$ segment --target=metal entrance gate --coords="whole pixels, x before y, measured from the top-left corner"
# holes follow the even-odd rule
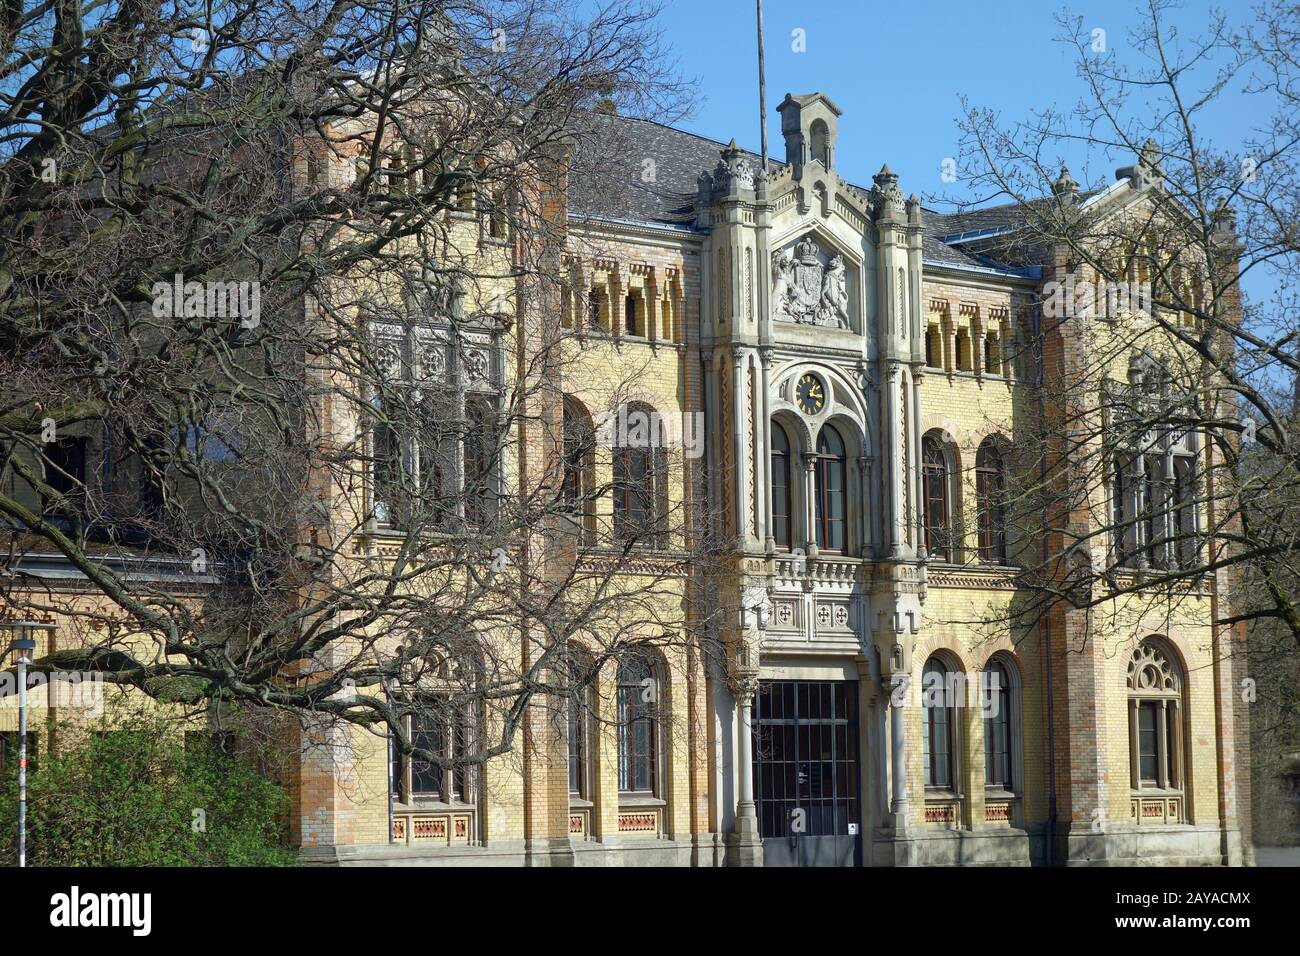
[[[859,771],[857,684],[850,681],[764,681],[758,686],[753,711],[753,740],[755,795],[765,866],[861,866],[862,844],[858,791]]]

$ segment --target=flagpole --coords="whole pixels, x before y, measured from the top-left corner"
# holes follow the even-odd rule
[[[768,171],[768,146],[766,126],[765,89],[765,56],[763,22],[763,5],[762,0],[756,0],[757,8],[757,37],[758,59],[761,155],[762,169],[765,178]]]

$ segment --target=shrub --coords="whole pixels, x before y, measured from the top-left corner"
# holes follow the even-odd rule
[[[91,732],[68,730],[58,734],[58,747],[52,752],[42,746],[38,771],[28,773],[27,860],[34,866],[268,866],[292,864],[294,856],[286,841],[287,799],[282,789],[244,758],[223,753],[203,734],[182,735],[175,720],[155,714],[137,714],[118,719],[110,728]],[[17,855],[17,802],[15,765],[10,761],[0,783],[0,861],[13,866]]]

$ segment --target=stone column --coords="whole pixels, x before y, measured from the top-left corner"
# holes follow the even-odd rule
[[[753,791],[752,717],[753,697],[757,684],[757,680],[741,685],[738,711],[739,715],[738,739],[739,781],[737,809],[738,829],[744,830],[747,826],[746,821],[750,821],[750,827],[756,819],[756,813]]]
[[[818,553],[816,542],[816,524],[817,516],[815,467],[818,456],[813,452],[805,452],[804,457],[804,482],[805,522],[806,536],[805,549],[808,557],[816,557]]]
[[[860,507],[862,511],[858,524],[862,540],[860,553],[863,558],[873,558],[875,554],[874,510],[871,506],[871,481],[872,459],[865,455],[858,457],[858,463]]]
[[[761,532],[765,553],[773,555],[776,547],[773,530],[771,477],[770,404],[770,373],[773,349],[769,346],[762,346],[759,350],[761,366],[761,420],[757,453],[760,457],[758,463],[761,479],[756,493],[760,494],[759,511],[761,518]]]
[[[899,381],[901,364],[891,361],[888,365],[884,385],[885,408],[882,432],[882,454],[884,458],[886,487],[885,502],[887,534],[885,542],[888,558],[895,560],[902,557],[904,537],[903,481],[901,459],[906,436],[902,435],[900,427],[901,417]]]
[[[749,508],[747,437],[745,425],[748,384],[747,363],[747,351],[743,346],[733,345],[731,349],[733,364],[732,384],[733,402],[732,428],[735,501],[735,529],[739,547],[744,550],[748,540]]]
[[[1168,701],[1162,700],[1157,713],[1157,782],[1162,791],[1169,788],[1168,770],[1169,766],[1167,710]]]
[[[759,683],[757,669],[738,670],[735,676],[738,771],[738,786],[734,833],[732,839],[734,854],[733,863],[739,866],[762,866],[763,855],[754,799],[752,731],[753,698]]]
[[[907,771],[905,725],[906,695],[900,700],[895,700],[891,692],[890,701],[891,778],[892,789],[891,812],[894,818],[894,827],[897,835],[903,835],[908,831],[910,824],[910,806],[907,787]],[[890,692],[893,688],[887,686],[886,690]]]
[[[711,530],[721,530],[718,512],[718,497],[715,486],[718,476],[718,442],[722,436],[720,425],[723,417],[718,406],[717,376],[714,366],[714,356],[712,348],[703,348],[700,352],[701,374],[701,392],[703,397],[705,422],[704,432],[706,469],[705,500],[705,510]]]

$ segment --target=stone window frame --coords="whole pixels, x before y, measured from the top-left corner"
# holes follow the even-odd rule
[[[922,436],[921,445],[922,535],[926,557],[944,564],[959,564],[962,549],[959,515],[960,505],[956,476],[960,473],[956,448],[940,429],[931,429]],[[938,498],[944,502],[945,514],[940,523],[942,535],[947,538],[947,548],[936,548],[931,540],[932,528],[929,504],[935,497],[931,492],[930,482],[935,478],[933,465],[929,461],[928,449],[938,447],[942,459],[943,469],[941,476],[943,487]]]
[[[1185,672],[1177,654],[1165,639],[1149,635],[1140,641],[1130,656],[1126,670],[1126,702],[1129,736],[1130,788],[1134,797],[1155,796],[1186,798],[1187,730],[1188,713],[1184,702],[1186,690]],[[1141,711],[1148,707],[1155,716],[1155,777],[1143,777],[1141,763]]]
[[[774,439],[777,434],[781,435],[785,446],[784,451],[777,452],[775,439],[770,441],[769,492],[772,496],[772,511],[773,519],[772,536],[779,551],[790,552],[800,540],[796,499],[796,488],[798,471],[796,467],[797,453],[795,444],[790,437],[789,430],[774,416],[769,423],[769,435]],[[783,544],[776,536],[777,514],[777,485],[773,477],[776,473],[775,459],[779,456],[785,457],[783,469],[785,474],[784,495],[786,540]]]
[[[965,761],[964,713],[966,704],[965,693],[965,673],[960,663],[945,651],[935,651],[926,658],[922,667],[920,688],[922,717],[921,727],[922,779],[926,801],[951,801],[959,803],[965,799],[964,783]],[[934,735],[936,708],[931,702],[934,692],[927,684],[927,676],[931,671],[932,664],[942,669],[943,680],[941,689],[947,738],[947,785],[933,783],[935,767],[934,762],[935,754],[932,739]]]
[[[490,401],[499,440],[503,434],[501,416],[505,396],[501,337],[487,315],[466,323],[470,328],[458,329],[451,323],[430,319],[416,313],[373,307],[365,309],[362,317],[378,363],[396,372],[388,386],[411,390],[413,394],[439,392],[448,397],[447,415],[462,428],[447,435],[435,436],[437,447],[433,468],[441,474],[437,481],[451,484],[456,508],[425,523],[425,531],[436,533],[466,528],[464,484],[469,445],[466,441],[469,404]],[[381,514],[379,467],[379,432],[382,425],[371,422],[365,426],[369,523],[372,530],[402,532],[402,523],[387,509]],[[427,436],[419,434],[397,434],[398,469],[422,473]],[[499,499],[504,489],[504,459],[498,439],[496,461],[487,477],[488,489]],[[372,379],[362,383],[368,409],[381,408],[381,390]],[[485,362],[482,376],[466,372],[465,356],[471,352],[481,354]],[[495,514],[495,507],[485,517],[490,521]],[[433,415],[431,420],[441,420],[443,415]]]
[[[593,661],[586,652],[572,647],[566,662],[567,672],[566,684],[568,691],[565,701],[565,738],[569,801],[571,809],[589,809],[593,806],[596,790],[593,755],[595,746],[599,740],[597,679],[592,672]],[[578,744],[577,754],[574,747],[576,727]],[[574,687],[576,681],[580,686]]]
[[[1006,499],[1008,492],[1005,442],[1000,436],[990,435],[981,442],[977,450],[975,460],[976,542],[979,561],[983,564],[1002,567],[1009,566],[1011,550],[1009,508]],[[1000,538],[1000,547],[988,542],[996,531]],[[990,467],[987,463],[989,455],[996,456],[996,467]],[[997,529],[989,518],[992,513],[998,513]],[[997,486],[991,492],[988,487],[990,481],[995,481]]]
[[[822,423],[818,430],[815,445],[811,492],[813,499],[813,514],[815,522],[812,537],[819,551],[840,555],[852,554],[852,524],[849,512],[850,494],[849,443],[838,426],[831,420]],[[831,547],[829,543],[830,520],[826,515],[829,498],[831,469],[839,468],[839,483],[841,539],[839,547]],[[822,450],[823,440],[829,430],[839,444],[840,450],[838,455]]]
[[[484,678],[482,658],[476,652],[459,655],[459,661],[453,655],[432,652],[419,661],[409,663],[412,684],[389,691],[392,697],[413,696],[415,692],[440,700],[469,692],[470,697],[453,716],[458,723],[448,723],[444,731],[443,756],[454,759],[459,747],[462,754],[485,739],[486,721],[481,699],[474,695],[474,689]],[[399,813],[471,813],[476,822],[484,804],[484,774],[482,765],[468,764],[459,771],[452,767],[442,769],[442,780],[436,800],[414,792],[414,760],[410,754],[398,756],[390,740],[389,751],[388,787],[393,809]],[[401,719],[408,737],[413,733],[414,714],[406,714]],[[465,774],[459,787],[456,782],[457,772]],[[472,833],[470,843],[477,838]]]
[[[665,667],[658,655],[638,650],[624,651],[616,661],[614,679],[615,778],[620,809],[664,804],[668,785],[666,770],[666,709],[664,704],[668,686]],[[637,714],[631,719],[649,721],[651,728],[649,743],[652,751],[647,762],[650,778],[648,789],[626,788],[625,764],[627,751],[625,695],[644,693],[647,679],[651,681],[651,701],[640,701],[649,705],[647,713]],[[624,667],[633,662],[642,664],[646,676],[635,682],[624,682]]]
[[[617,445],[612,449],[611,460],[612,532],[615,541],[624,542],[632,541],[636,547],[651,550],[663,550],[670,546],[673,537],[669,525],[670,505],[669,486],[674,477],[673,463],[668,452],[667,434],[662,423],[663,418],[655,407],[643,401],[628,402],[628,414],[643,413],[651,423],[658,423],[657,432],[648,447]],[[633,504],[639,501],[644,507],[644,513],[639,521],[631,521],[635,514]],[[648,488],[640,491],[634,478],[638,473],[648,479]]]
[[[1025,779],[1023,749],[1022,683],[1019,665],[1009,653],[1000,651],[992,654],[981,672],[981,703],[986,704],[992,691],[991,683],[986,676],[994,666],[999,667],[1006,678],[1006,686],[1000,689],[1006,700],[1008,742],[1006,787],[989,782],[988,751],[988,712],[984,710],[982,717],[985,745],[985,763],[984,782],[986,798],[1018,798],[1023,796]]]

